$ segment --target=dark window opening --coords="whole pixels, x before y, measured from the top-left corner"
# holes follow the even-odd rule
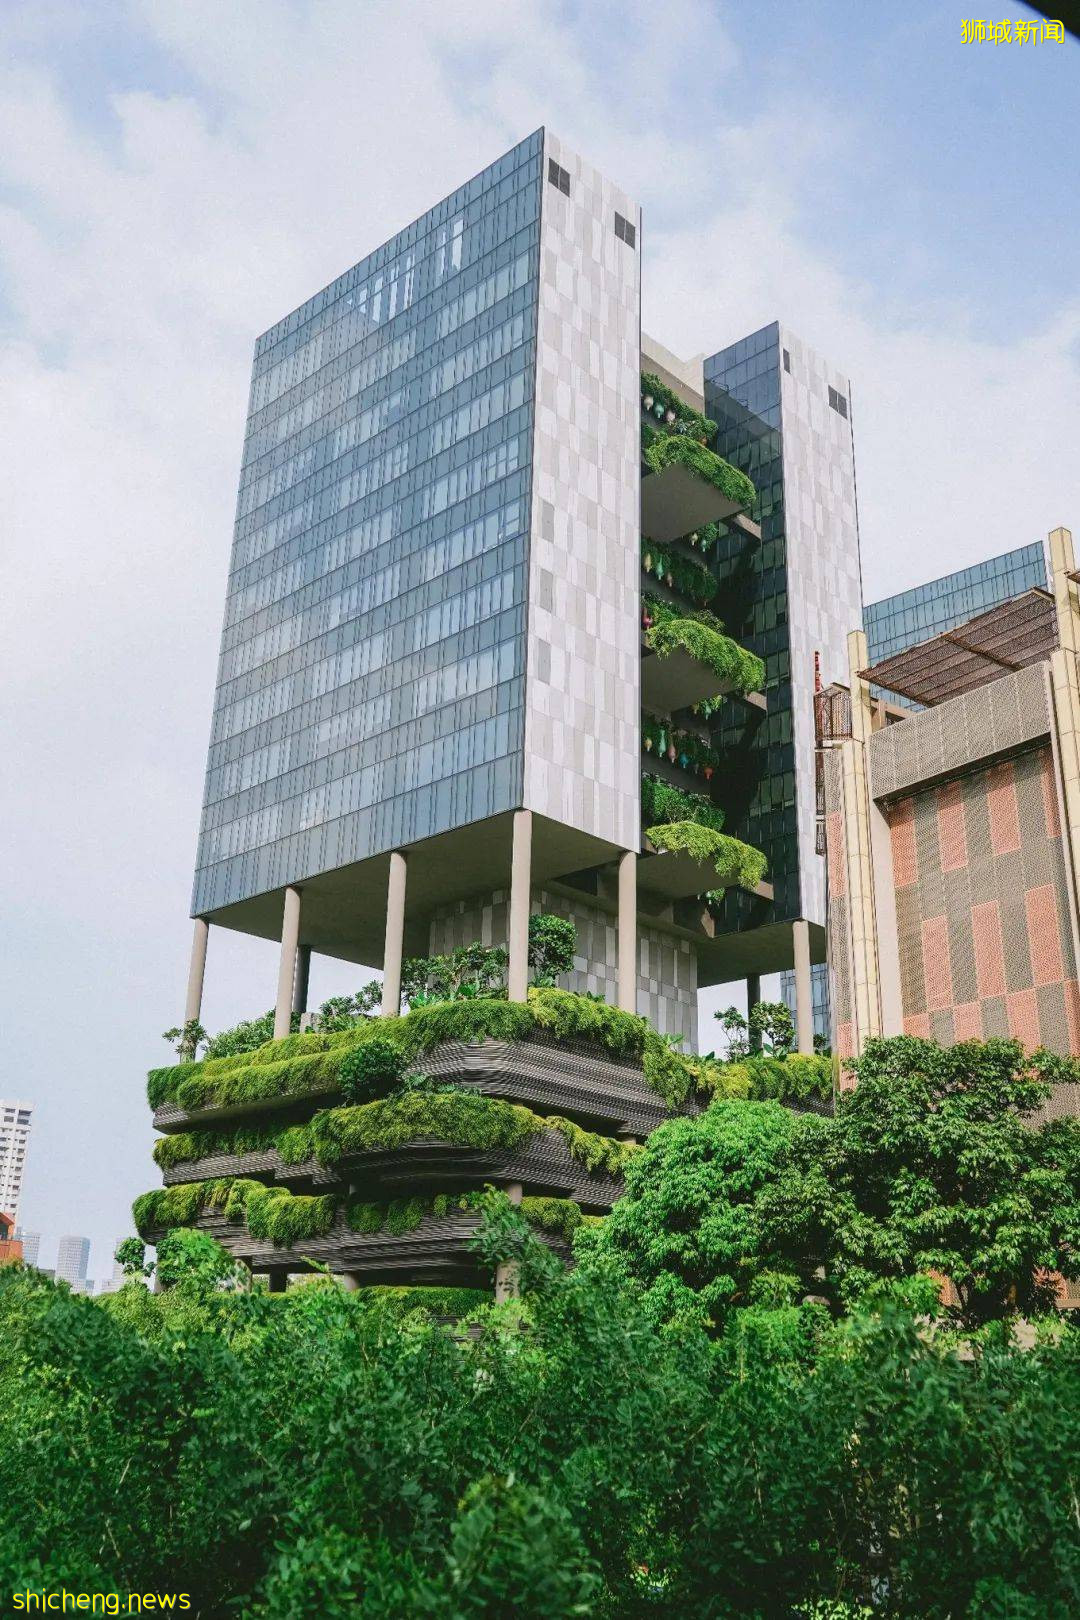
[[[846,397],[830,386],[828,390],[829,402],[830,406],[846,419],[848,416],[848,403]]]
[[[548,176],[549,182],[565,195],[570,196],[570,176],[568,171],[563,168],[553,159],[549,159]]]
[[[634,248],[636,244],[636,227],[617,212],[615,212],[615,233],[618,238],[626,243],[629,247]]]
[[[785,371],[789,373],[791,372],[790,352],[785,348],[783,351],[783,363]]]

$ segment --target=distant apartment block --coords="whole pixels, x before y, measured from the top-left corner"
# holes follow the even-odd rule
[[[22,1192],[33,1106],[29,1102],[0,1099],[0,1208],[10,1214],[13,1220],[17,1220],[20,1198]]]
[[[55,1272],[56,1281],[67,1281],[73,1292],[87,1292],[87,1273],[90,1251],[90,1242],[88,1238],[76,1235],[68,1235],[60,1237]]]

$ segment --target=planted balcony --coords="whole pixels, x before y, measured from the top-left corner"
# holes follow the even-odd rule
[[[686,793],[664,781],[646,775],[642,783],[645,858],[639,862],[639,881],[641,889],[674,901],[735,886],[761,893],[768,864],[763,854],[754,847],[723,832],[724,812],[703,795]]]
[[[724,634],[719,620],[707,613],[681,612],[653,597],[643,599],[642,704],[648,709],[666,714],[731,695],[744,695],[758,692],[764,683],[764,662]]]

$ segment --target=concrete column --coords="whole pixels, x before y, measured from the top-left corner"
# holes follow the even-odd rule
[[[352,1292],[357,1291],[360,1285],[356,1275],[348,1273],[337,1274],[337,1281],[344,1292]]]
[[[300,920],[300,890],[290,886],[285,889],[277,998],[275,1010],[274,1039],[282,1039],[290,1033]]]
[[[403,949],[407,866],[406,855],[393,850],[390,855],[384,952],[384,974],[381,1012],[383,1016],[397,1016],[400,1011],[402,957]]]
[[[268,1271],[268,1291],[273,1294],[286,1292],[288,1283],[288,1273],[280,1268]]]
[[[496,1265],[494,1294],[496,1304],[503,1303],[520,1295],[520,1269],[518,1263],[513,1261],[502,1261]],[[502,1188],[512,1205],[519,1206],[523,1195],[522,1183],[507,1183]]]
[[[308,1001],[311,947],[299,944],[297,951],[293,990],[292,1013],[302,1015],[308,1011]]]
[[[194,921],[194,933],[190,961],[184,1019],[185,1024],[200,1018],[204,980],[209,927],[208,921],[197,917]]]
[[[812,986],[808,921],[799,918],[792,925],[794,956],[796,1016],[796,1050],[801,1054],[814,1052],[814,1040]]]
[[[508,933],[509,954],[508,975],[508,999],[512,1002],[526,1002],[528,987],[528,929],[530,912],[532,813],[526,809],[514,812],[513,826]]]
[[[747,1018],[749,1023],[750,1011],[761,1001],[760,974],[747,975],[746,985]],[[760,1035],[751,1032],[748,1036],[750,1051],[759,1051],[761,1046]]]
[[[637,1012],[638,949],[637,928],[636,867],[637,857],[634,851],[625,851],[619,856],[618,871],[618,949],[617,962],[618,984],[618,1005],[621,1010],[631,1013]]]

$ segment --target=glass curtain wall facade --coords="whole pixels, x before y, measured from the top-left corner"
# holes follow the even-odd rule
[[[527,565],[538,289],[542,132],[537,132],[265,333],[257,342],[231,559],[192,910],[200,914],[512,807],[521,802]]]
[[[727,831],[764,851],[774,887],[773,916],[792,919],[800,915],[797,827],[781,435],[779,326],[774,324],[712,356],[704,362],[705,414],[718,423],[717,452],[752,478],[758,494],[757,516],[762,536],[760,544],[733,532],[722,536],[716,549],[721,587],[714,607],[730,636],[765,659],[767,713],[728,703],[721,708],[718,742],[725,755],[724,786]],[[741,890],[727,890],[717,916],[725,928],[751,927],[766,915],[766,904]]]

